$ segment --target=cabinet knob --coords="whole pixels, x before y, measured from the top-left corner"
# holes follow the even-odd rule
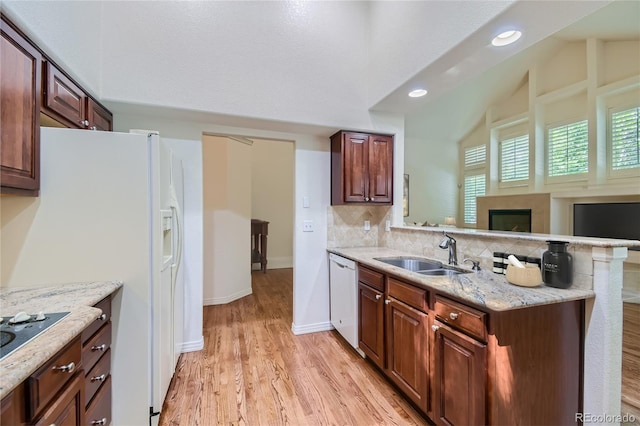
[[[435,333],[440,327],[437,325],[432,325],[431,328]]]
[[[386,299],[385,302],[385,304],[389,304],[391,301],[388,299]]]
[[[97,130],[97,127],[96,126],[92,126],[91,125],[90,130],[95,130],[93,131]]]
[[[85,120],[80,121],[80,124],[84,127],[88,127],[89,125],[89,121],[85,119]]]
[[[90,423],[93,425],[105,425],[107,423],[107,419],[105,418],[103,418],[98,420],[94,420]]]
[[[376,294],[375,299],[376,297],[376,301],[377,300],[381,299],[382,295],[380,294]]]
[[[96,345],[91,347],[91,351],[104,351],[106,348],[106,344],[102,344],[100,345]]]
[[[91,382],[100,381],[104,381],[106,378],[105,374],[101,374],[103,375],[91,377],[90,380]]]
[[[451,320],[456,320],[458,318],[459,314],[457,313],[451,312],[449,316]]]
[[[107,315],[103,313],[104,314],[102,314],[96,319],[102,321],[103,321],[107,319]]]
[[[74,362],[70,362],[69,364],[60,366],[55,366],[51,368],[54,370],[56,370],[62,372],[72,373],[75,369],[76,366]]]
[[[369,201],[370,200],[369,197],[365,197],[365,201]]]
[[[373,201],[375,200],[374,197],[371,197],[370,200]]]

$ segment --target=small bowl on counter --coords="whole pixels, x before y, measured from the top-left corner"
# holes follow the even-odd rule
[[[542,283],[541,269],[534,265],[524,265],[524,268],[519,268],[512,265],[508,265],[506,271],[506,278],[509,283],[524,287],[536,287]]]

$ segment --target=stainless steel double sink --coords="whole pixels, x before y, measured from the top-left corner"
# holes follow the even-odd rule
[[[471,273],[471,271],[462,270],[448,265],[445,265],[441,262],[422,258],[401,256],[402,257],[373,258],[384,263],[414,272],[424,275],[435,276],[451,276],[460,274]]]

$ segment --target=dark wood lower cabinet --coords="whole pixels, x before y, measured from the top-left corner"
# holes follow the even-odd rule
[[[60,425],[64,426],[81,425],[85,424],[84,415],[84,372],[81,370],[64,389],[39,419],[35,423],[36,426]]]
[[[359,319],[358,323],[359,333],[359,347],[379,368],[384,368],[385,364],[384,331],[384,300],[383,293],[359,282],[358,289]]]
[[[423,410],[427,412],[428,406],[428,319],[427,314],[413,308],[393,298],[389,298],[387,305],[387,367],[386,374],[407,396]]]
[[[434,344],[433,348],[435,364],[433,369],[434,401],[434,420],[437,424],[448,425],[481,425],[486,424],[485,410],[486,398],[486,358],[487,350],[486,345],[448,327],[438,321],[434,321]]]

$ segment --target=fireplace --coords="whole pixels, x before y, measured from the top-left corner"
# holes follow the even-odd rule
[[[531,232],[531,209],[491,209],[488,211],[489,215],[489,230],[496,230],[518,232]]]

